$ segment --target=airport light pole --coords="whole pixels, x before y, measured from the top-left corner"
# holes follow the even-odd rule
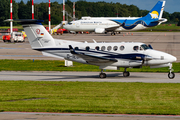
[[[73,2],[73,21],[75,21],[75,2]]]
[[[65,21],[65,0],[63,0],[63,21]]]
[[[50,29],[51,31],[51,9],[50,4],[50,0],[49,1],[49,33],[51,33]]]
[[[13,15],[12,11],[13,13],[12,9],[13,5],[12,7],[12,0],[10,0],[10,20],[11,18],[10,25],[10,33],[12,36],[13,28],[13,22],[12,21],[13,17],[12,13]]]
[[[32,19],[34,19],[34,0],[32,0]]]

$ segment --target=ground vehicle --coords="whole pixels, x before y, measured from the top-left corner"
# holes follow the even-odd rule
[[[19,32],[13,32],[12,38],[14,41],[15,42],[24,42],[24,38],[23,33]]]
[[[13,32],[11,37],[10,33],[6,35],[5,34],[2,38],[4,42],[24,42],[25,41],[25,37],[24,37],[23,33],[19,32]]]
[[[8,35],[3,35],[2,38],[4,42],[11,42],[11,35],[7,34]]]
[[[57,29],[59,30],[55,30],[54,33],[54,34],[61,35],[64,33],[68,33],[68,30],[64,29]]]

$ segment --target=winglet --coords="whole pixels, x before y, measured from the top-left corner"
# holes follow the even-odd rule
[[[126,20],[127,22],[127,18],[123,23],[124,24],[119,25],[121,26],[125,26]]]
[[[76,54],[76,53],[72,46],[70,44],[69,47],[71,54]]]

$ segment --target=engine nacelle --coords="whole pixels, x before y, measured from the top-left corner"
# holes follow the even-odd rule
[[[105,33],[105,29],[103,28],[96,28],[95,31],[95,33],[99,34],[104,33]]]
[[[99,66],[99,69],[103,69],[114,70],[119,70],[119,67],[113,66]]]
[[[171,65],[168,63],[166,64],[158,65],[154,66],[150,66],[150,68],[160,68],[165,67],[169,67]]]

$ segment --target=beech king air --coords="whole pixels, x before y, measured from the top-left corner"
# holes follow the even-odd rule
[[[157,3],[151,11],[144,17],[82,17],[82,19],[75,21],[73,21],[65,25],[64,24],[64,28],[70,31],[80,32],[82,31],[86,31],[98,33],[104,33],[111,32],[111,35],[115,35],[116,32],[129,31],[135,31],[145,29],[149,27],[153,27],[161,24],[162,23],[167,21],[167,19],[163,18],[162,17],[163,12],[165,4],[165,1],[158,1]]]
[[[106,74],[102,72],[104,69],[108,69],[117,70],[122,67],[123,68],[125,68],[123,75],[125,77],[129,76],[130,74],[126,69],[130,67],[135,68],[140,68],[143,66],[149,66],[152,68],[165,67],[169,67],[170,71],[168,75],[169,78],[171,79],[175,77],[175,75],[172,71],[172,63],[176,61],[178,59],[177,58],[167,53],[166,53],[152,49],[152,47],[143,43],[137,42],[131,42],[109,43],[97,43],[94,39],[94,43],[80,42],[71,41],[58,39],[54,39],[48,32],[41,23],[43,21],[37,20],[15,20],[13,21],[21,22],[26,33],[31,46],[33,50],[41,51],[43,55],[53,57],[59,58],[71,61],[74,61],[85,64],[89,64],[99,66],[100,70],[101,68],[101,72],[99,75],[100,78],[106,78]]]

